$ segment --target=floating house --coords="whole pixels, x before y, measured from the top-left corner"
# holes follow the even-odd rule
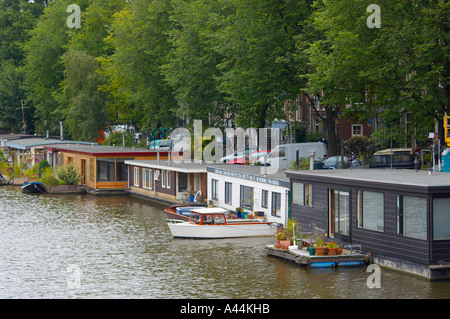
[[[231,211],[236,211],[237,208],[242,208],[245,214],[253,212],[260,217],[264,216],[267,221],[285,224],[289,215],[289,200],[290,184],[284,170],[279,170],[273,174],[265,174],[263,166],[255,166],[224,164],[215,164],[207,166],[208,178],[208,202]]]
[[[87,191],[94,194],[103,194],[119,192],[124,192],[128,187],[129,174],[128,165],[124,162],[129,160],[159,159],[167,159],[168,155],[167,151],[150,150],[143,148],[131,148],[112,146],[96,145],[94,142],[88,145],[84,144],[55,144],[46,146],[46,158],[52,167],[64,166],[71,164],[80,171],[83,177],[81,184],[85,186]]]
[[[206,165],[198,163],[188,163],[175,161],[161,160],[126,160],[125,164],[129,166],[130,177],[128,181],[128,190],[131,194],[164,201],[171,203],[206,203],[207,185],[207,178]]]
[[[362,251],[371,253],[374,262],[381,266],[431,279],[450,278],[450,175],[445,173],[420,171],[381,169],[355,170],[286,171],[292,193],[291,214],[299,223],[303,230],[312,230],[312,227],[318,227],[326,231],[330,239],[344,243],[360,246]]]

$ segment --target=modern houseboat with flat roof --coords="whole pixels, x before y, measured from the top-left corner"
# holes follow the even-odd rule
[[[361,245],[362,251],[370,252],[374,262],[384,267],[406,272],[430,279],[450,278],[450,173],[388,169],[362,169],[360,170],[293,171],[285,172],[291,183],[291,214],[299,223],[303,230],[313,227],[318,227],[325,230],[330,238],[344,243]]]

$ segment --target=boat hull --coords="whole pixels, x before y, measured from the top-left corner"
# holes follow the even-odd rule
[[[185,222],[178,220],[168,220],[168,225],[173,237],[178,238],[212,239],[248,237],[262,237],[275,235],[276,227],[268,223],[250,223],[252,222],[233,223],[221,225],[200,225],[193,223]]]
[[[44,193],[47,191],[42,183],[35,182],[31,182],[26,184],[21,187],[23,193]]]

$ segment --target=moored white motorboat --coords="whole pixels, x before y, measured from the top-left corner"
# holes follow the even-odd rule
[[[248,237],[273,236],[276,232],[277,224],[263,221],[256,219],[227,219],[227,210],[215,207],[213,208],[197,208],[192,210],[190,216],[189,221],[185,221],[177,219],[167,219],[168,225],[173,237],[178,238],[216,239],[221,238]]]

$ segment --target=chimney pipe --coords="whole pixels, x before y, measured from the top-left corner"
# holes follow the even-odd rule
[[[63,121],[60,121],[60,140],[63,141]]]

